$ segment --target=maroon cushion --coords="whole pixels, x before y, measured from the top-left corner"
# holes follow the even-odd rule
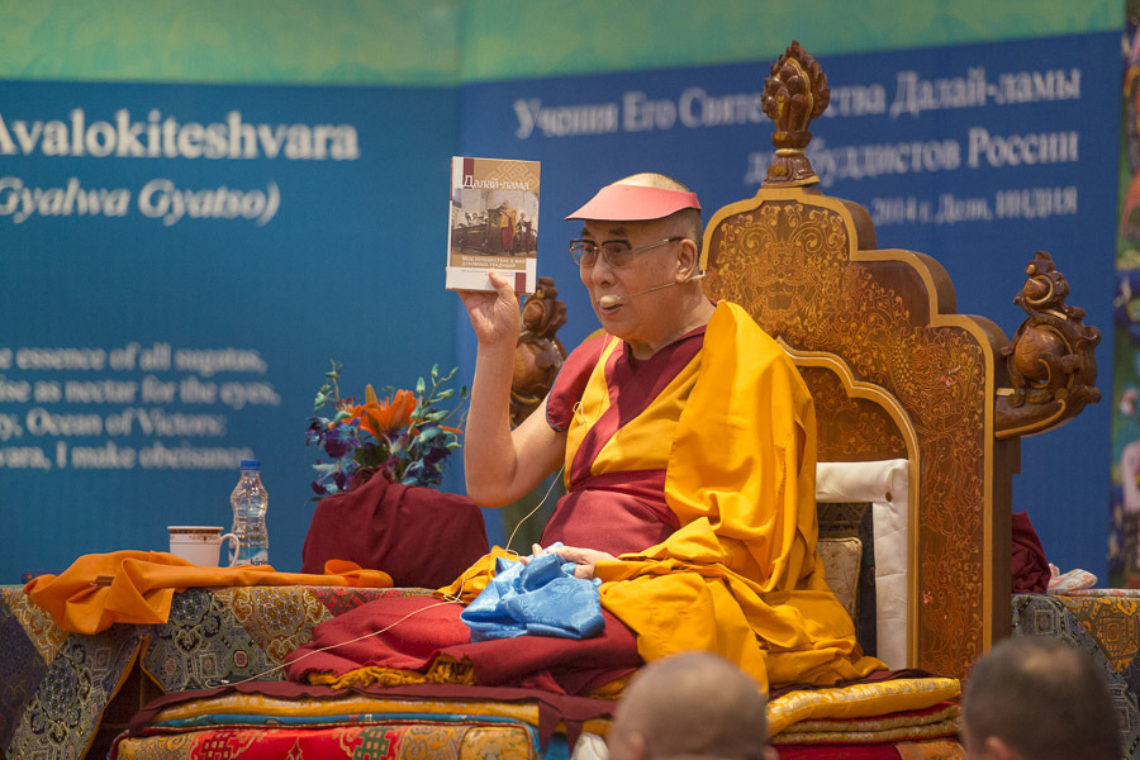
[[[311,641],[289,654],[288,678],[302,682],[312,673],[330,673],[341,675],[361,668],[373,666],[426,672],[441,654],[453,661],[472,664],[479,685],[530,687],[583,696],[642,665],[633,632],[609,612],[603,611],[605,626],[600,634],[583,640],[534,635],[471,642],[471,631],[460,617],[462,606],[431,597],[399,597],[373,600],[317,625]]]
[[[1026,512],[1012,513],[1012,554],[1011,558],[1012,588],[1013,593],[1044,593],[1047,589],[1050,576],[1050,570],[1044,550]]]
[[[382,570],[391,575],[396,586],[433,588],[449,584],[489,549],[481,509],[468,498],[427,488],[394,483],[382,472],[361,483],[355,483],[349,492],[325,498],[317,505],[302,551],[302,572],[322,573],[326,561],[332,559],[350,560],[365,568]]]

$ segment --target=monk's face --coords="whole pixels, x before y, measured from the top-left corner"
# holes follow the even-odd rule
[[[608,332],[636,346],[640,344],[656,345],[661,338],[674,334],[676,317],[681,311],[679,305],[681,290],[674,286],[685,280],[678,267],[678,241],[669,239],[685,234],[684,226],[673,219],[644,222],[620,222],[586,221],[581,234],[582,238],[597,245],[604,252],[596,256],[591,266],[580,266],[580,276],[590,295],[592,305],[604,329]]]

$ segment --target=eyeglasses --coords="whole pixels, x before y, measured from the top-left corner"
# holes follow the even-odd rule
[[[599,252],[609,267],[620,268],[625,266],[632,260],[633,254],[638,252],[686,239],[686,236],[675,236],[642,246],[633,249],[627,240],[611,240],[598,244],[592,241],[579,239],[571,241],[569,249],[571,257],[576,264],[583,268],[591,268],[596,264]]]

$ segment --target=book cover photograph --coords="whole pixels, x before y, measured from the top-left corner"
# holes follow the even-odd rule
[[[508,159],[452,157],[449,237],[445,288],[453,290],[494,290],[486,273],[493,270],[513,280],[516,293],[534,293],[536,281],[540,162]]]

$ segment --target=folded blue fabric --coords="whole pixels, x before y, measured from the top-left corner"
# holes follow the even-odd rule
[[[599,581],[573,577],[575,563],[564,561],[553,552],[533,559],[525,564],[520,561],[496,558],[495,574],[490,583],[461,613],[461,618],[471,629],[472,641],[506,638],[527,634],[576,639],[588,638],[600,632],[604,626],[598,590]]]

